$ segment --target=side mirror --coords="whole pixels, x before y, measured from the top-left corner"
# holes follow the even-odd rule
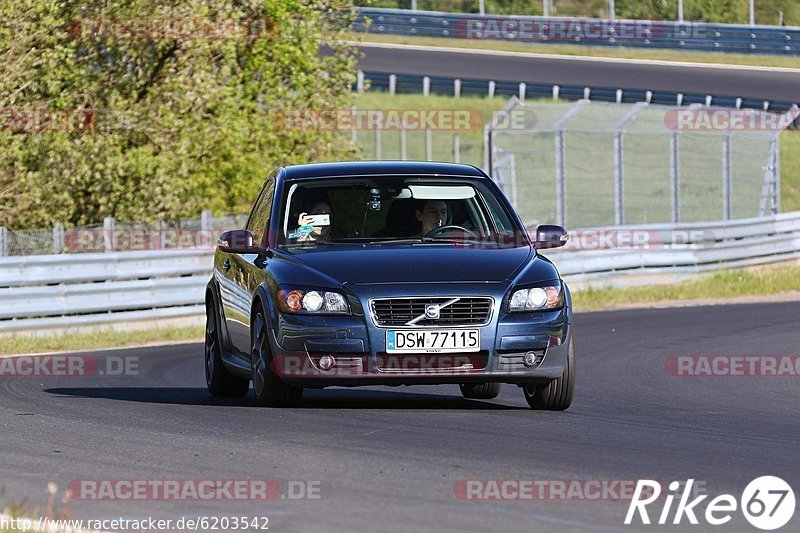
[[[556,225],[546,225],[539,225],[536,229],[534,241],[534,245],[536,249],[542,249],[555,248],[563,246],[567,243],[569,237],[567,232],[563,227]]]
[[[221,251],[231,253],[260,253],[264,250],[259,246],[254,246],[252,233],[247,230],[242,229],[224,232],[220,237],[218,242],[218,246]]]

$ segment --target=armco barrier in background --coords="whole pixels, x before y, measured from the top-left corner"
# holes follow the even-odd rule
[[[85,325],[127,324],[164,318],[190,317],[201,320],[204,313],[205,286],[211,275],[213,250],[208,249],[190,249],[0,257],[0,333],[50,330]],[[710,270],[765,264],[800,259],[800,211],[759,218],[720,222],[620,227],[582,231],[576,234],[582,242],[564,249],[545,250],[543,254],[554,259],[564,278],[574,290],[590,285],[623,285],[670,282],[693,277]],[[611,237],[603,238],[602,233],[611,231]],[[620,237],[627,232],[631,238]]]
[[[700,23],[682,23],[667,21],[585,19],[581,18],[502,16],[402,10],[381,8],[359,8],[358,18],[354,25],[354,30],[380,34],[526,42],[637,47],[643,48],[785,55],[791,56],[800,54],[800,27],[755,26]]]

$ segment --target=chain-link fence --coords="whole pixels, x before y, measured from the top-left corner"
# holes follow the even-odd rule
[[[627,224],[708,221],[760,216],[779,212],[779,134],[785,122],[793,117],[757,111],[688,106],[678,108],[645,104],[618,104],[583,101],[565,104],[525,104],[513,99],[487,128],[484,168],[489,168],[525,221],[555,222],[572,227],[588,227]]]
[[[65,228],[64,224],[56,224],[50,229],[28,229],[15,231],[0,226],[0,256],[38,255],[60,253],[79,253],[169,249],[210,248],[216,245],[218,236],[225,231],[244,227],[248,214],[239,214],[215,216],[209,211],[204,211],[200,218],[181,219],[171,223],[161,222],[153,224],[119,221],[109,217],[104,219],[104,223]]]

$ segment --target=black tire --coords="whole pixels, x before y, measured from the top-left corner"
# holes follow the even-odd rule
[[[205,337],[205,373],[208,390],[211,395],[217,397],[241,397],[247,395],[250,384],[250,380],[231,374],[222,363],[218,316],[213,299],[206,304],[206,315],[207,319]]]
[[[461,392],[464,398],[471,399],[494,399],[499,395],[501,388],[501,383],[481,383],[479,384],[464,384],[460,385]]]
[[[300,403],[303,393],[303,388],[289,385],[285,383],[276,375],[274,371],[266,321],[262,310],[259,309],[253,319],[251,330],[252,339],[251,362],[251,369],[253,385],[257,404],[264,407],[295,407]]]
[[[570,340],[565,370],[562,376],[553,380],[546,384],[537,384],[525,385],[523,388],[525,398],[529,405],[532,409],[547,410],[565,410],[569,408],[573,399],[575,383],[575,363],[574,342]]]

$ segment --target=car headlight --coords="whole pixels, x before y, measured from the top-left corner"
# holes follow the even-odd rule
[[[337,292],[316,290],[307,290],[293,289],[279,291],[279,307],[283,312],[303,314],[349,314],[349,306],[346,299],[343,294]]]
[[[520,289],[513,292],[509,302],[509,312],[517,312],[543,310],[552,310],[561,308],[564,303],[564,296],[560,283],[554,283],[553,285],[524,289]]]

